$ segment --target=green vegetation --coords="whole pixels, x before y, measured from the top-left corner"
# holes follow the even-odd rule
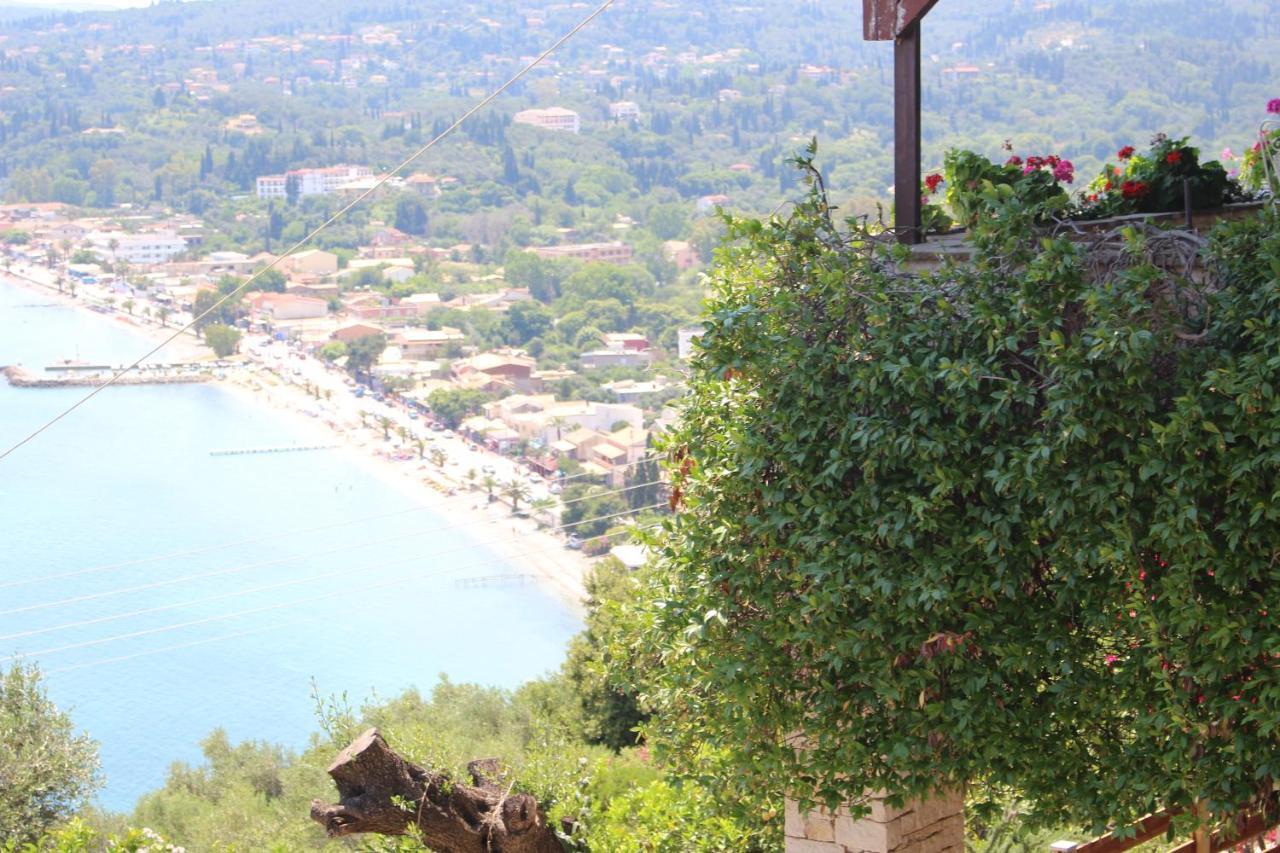
[[[613,489],[606,486],[577,482],[565,488],[562,496],[565,506],[561,516],[562,526],[584,539],[591,539],[601,535],[614,525],[616,519],[628,511],[629,507],[627,500]]]
[[[324,771],[337,751],[367,726],[376,725],[397,749],[417,762],[466,779],[465,765],[477,757],[500,756],[518,791],[534,795],[557,827],[567,818],[573,830],[564,836],[567,850],[598,851],[668,849],[677,842],[685,850],[752,851],[776,848],[781,821],[741,820],[733,815],[751,811],[739,803],[729,811],[721,803],[734,801],[735,794],[720,795],[701,784],[669,775],[635,739],[634,725],[641,719],[633,696],[611,695],[598,665],[608,663],[607,652],[596,643],[633,584],[629,573],[617,562],[604,561],[592,580],[586,632],[574,645],[574,655],[561,672],[528,682],[514,691],[453,683],[443,676],[427,697],[411,689],[398,697],[353,708],[345,697],[315,697],[320,730],[300,755],[267,743],[233,743],[219,730],[202,741],[203,762],[198,767],[175,762],[163,787],[143,797],[128,818],[90,813],[51,829],[52,820],[36,824],[25,838],[40,839],[31,853],[77,853],[101,849],[138,850],[151,838],[152,850],[167,850],[160,837],[191,850],[280,851],[319,849],[327,845],[322,830],[307,819],[311,798],[328,798],[333,786]],[[410,851],[424,849],[411,840],[368,840],[362,849]],[[25,733],[46,713],[23,704],[18,710]],[[68,816],[71,803],[53,819]]]
[[[463,420],[480,411],[481,407],[494,398],[486,392],[474,389],[452,388],[439,388],[428,394],[428,403],[434,416],[451,429],[456,429]]]
[[[219,358],[224,358],[236,353],[242,334],[240,330],[221,324],[213,324],[204,327],[203,334],[205,342]]]
[[[634,467],[623,489],[577,480],[564,490],[561,525],[597,554],[642,528],[654,558],[637,573],[604,558],[590,582],[586,625],[560,671],[510,691],[449,682],[354,709],[343,700],[317,700],[321,730],[302,753],[210,734],[201,766],[177,765],[126,821],[82,809],[97,783],[95,749],[45,698],[34,670],[0,673],[0,837],[17,850],[163,849],[164,839],[199,850],[298,850],[322,845],[306,804],[330,790],[323,767],[363,726],[376,725],[410,758],[459,774],[471,758],[500,755],[520,791],[535,795],[574,850],[765,850],[779,847],[783,790],[832,805],[873,788],[908,797],[963,784],[990,849],[1030,845],[1027,827],[1059,823],[1099,827],[1166,806],[1223,818],[1273,792],[1280,688],[1274,485],[1275,365],[1280,363],[1280,227],[1275,210],[1218,228],[1206,248],[1136,224],[1089,245],[1046,227],[1058,220],[1177,209],[1185,177],[1198,207],[1238,198],[1221,145],[1249,146],[1280,52],[1273,11],[1263,1],[1015,4],[979,16],[962,3],[942,3],[929,19],[925,117],[926,185],[971,232],[976,257],[917,277],[894,271],[907,252],[884,244],[877,224],[891,179],[889,50],[857,41],[856,5],[764,0],[757,4],[621,4],[564,49],[556,77],[534,75],[414,165],[432,189],[395,185],[318,236],[348,272],[341,285],[385,301],[434,292],[444,301],[527,287],[500,311],[433,308],[420,324],[463,331],[443,357],[506,346],[523,348],[545,369],[574,366],[609,333],[638,332],[671,357],[678,329],[708,320],[679,426],[664,440],[670,486],[653,461]],[[493,57],[531,56],[580,14],[566,4],[535,15],[487,0],[458,13],[446,4],[224,1],[9,23],[0,60],[0,186],[7,201],[60,201],[104,216],[194,214],[203,220],[201,250],[280,251],[331,218],[350,196],[305,196],[294,175],[280,200],[255,197],[259,175],[350,162],[384,172],[442,130],[495,81]],[[246,307],[228,275],[193,297],[197,326],[220,357],[234,353]],[[620,366],[549,383],[560,398],[612,399],[606,380],[648,378],[648,368]],[[632,249],[628,263],[541,258],[529,248],[617,240]],[[433,417],[454,429],[494,395],[453,387],[429,394]],[[320,350],[366,380],[389,340],[372,334]],[[359,246],[397,246],[407,233],[419,251],[392,282],[383,266],[349,269]],[[516,111],[557,104],[580,113],[579,136],[514,124]],[[471,471],[467,481],[521,510],[528,488]],[[624,514],[668,500],[676,513],[656,533]],[[1243,185],[1260,190],[1269,178],[1246,152]],[[1143,154],[1122,153],[1156,126],[1170,129]],[[807,139],[823,140],[800,165],[788,168],[789,154]],[[933,230],[953,224],[937,202],[925,208]],[[86,265],[101,259],[66,242],[62,256]],[[281,293],[287,280],[272,270],[254,288]],[[638,118],[614,118],[611,105],[635,102]],[[6,229],[0,243],[20,248],[28,234]],[[413,841],[378,841],[373,849],[415,850]],[[725,237],[709,279],[699,269]],[[1076,174],[1099,176],[1074,197]]]
[[[1272,210],[1217,228],[1204,257],[1206,279],[1186,280],[1178,235],[1135,227],[1099,246],[1035,229],[1053,201],[991,194],[975,219],[973,263],[915,275],[895,273],[885,257],[901,251],[835,225],[817,188],[785,219],[735,220],[713,279],[709,320],[682,423],[668,438],[679,510],[657,538],[656,564],[611,640],[615,660],[632,658],[652,714],[645,733],[678,766],[692,773],[708,749],[726,754],[722,783],[781,793],[781,786],[831,805],[870,789],[917,796],[943,785],[965,785],[976,816],[998,814],[1012,791],[1032,804],[1036,822],[1123,823],[1163,806],[1190,813],[1199,802],[1218,820],[1270,796],[1280,684],[1273,659],[1277,542],[1268,449],[1280,405],[1269,390],[1280,343],[1280,217]],[[793,735],[802,735],[813,749],[792,749]]]
[[[347,358],[346,369],[354,378],[368,377],[373,366],[381,355],[387,344],[386,336],[381,334],[360,336],[346,344],[345,353]]]
[[[18,846],[39,837],[47,830],[70,816],[90,799],[101,783],[98,768],[97,746],[87,735],[77,733],[71,719],[48,699],[38,671],[19,662],[0,672],[0,841]]]

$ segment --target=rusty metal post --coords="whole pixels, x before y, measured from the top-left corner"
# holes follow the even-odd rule
[[[894,109],[895,121],[895,224],[899,242],[913,244],[923,242],[921,186],[921,23],[917,19],[904,29],[894,41],[895,67]]]

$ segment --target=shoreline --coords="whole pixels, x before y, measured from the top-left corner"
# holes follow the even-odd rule
[[[384,450],[401,448],[395,439],[384,441],[377,428],[348,424],[330,425],[323,417],[309,418],[303,411],[315,402],[296,386],[276,380],[268,385],[263,374],[251,375],[242,366],[230,369],[226,379],[213,384],[254,404],[296,420],[300,431],[323,432],[337,440],[336,453],[407,497],[413,504],[451,516],[451,527],[467,529],[469,537],[514,567],[537,576],[543,588],[580,618],[585,614],[585,580],[593,562],[579,552],[567,550],[559,539],[538,527],[532,519],[521,519],[496,508],[507,506],[499,501],[487,505],[485,493],[454,481],[425,460],[397,460],[386,455]],[[495,536],[505,523],[511,534]],[[452,498],[444,492],[450,487],[457,492]]]
[[[193,336],[179,336],[170,342],[178,327],[172,326],[161,327],[142,318],[116,312],[109,315],[94,311],[88,302],[57,290],[55,286],[47,285],[34,279],[9,270],[0,271],[0,281],[19,289],[49,298],[54,304],[75,309],[102,319],[114,318],[153,346],[165,345],[169,361],[214,361],[213,353]]]
[[[470,537],[516,569],[537,576],[541,586],[580,619],[585,614],[585,580],[594,562],[580,552],[566,549],[563,542],[528,518],[519,518],[496,508],[508,506],[501,502],[487,503],[485,493],[457,481],[425,460],[401,461],[390,457],[387,451],[402,448],[396,440],[384,441],[379,430],[343,420],[339,413],[310,418],[305,412],[320,405],[295,384],[285,381],[264,367],[252,373],[247,365],[256,364],[243,355],[233,357],[238,363],[227,369],[226,378],[205,383],[250,401],[251,405],[291,419],[300,434],[322,434],[333,439],[344,458],[399,492],[417,506],[425,507],[459,520],[451,526],[471,528]],[[89,304],[29,277],[0,271],[0,281],[106,320],[110,316],[91,310]],[[202,344],[193,339],[180,337],[167,345],[165,360],[214,361],[214,355]],[[164,344],[176,330],[115,313],[133,332],[153,345]],[[511,531],[508,536],[496,535],[505,525]],[[456,491],[452,498],[445,494],[449,489]]]

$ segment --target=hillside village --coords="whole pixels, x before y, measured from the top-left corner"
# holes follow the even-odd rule
[[[541,476],[587,475],[614,488],[624,488],[634,467],[650,452],[651,432],[671,419],[665,403],[681,392],[681,366],[700,327],[682,329],[674,352],[656,346],[641,332],[604,332],[594,339],[568,364],[542,364],[525,350],[513,347],[485,348],[462,329],[437,322],[437,314],[503,316],[515,306],[534,303],[529,288],[506,286],[501,268],[478,279],[476,290],[445,299],[431,291],[395,297],[364,282],[375,280],[384,287],[409,281],[426,265],[445,262],[463,266],[469,247],[429,248],[388,226],[349,259],[325,250],[304,249],[278,262],[276,256],[220,250],[199,254],[203,224],[191,215],[84,217],[66,205],[51,203],[0,206],[0,231],[24,236],[5,245],[5,264],[43,273],[44,281],[98,309],[132,321],[177,326],[189,321],[202,295],[215,298],[223,281],[241,281],[274,263],[280,274],[278,290],[249,292],[242,301],[234,324],[244,333],[262,334],[339,369],[346,366],[345,348],[363,339],[378,340],[381,350],[363,378],[371,394],[391,394],[419,413],[430,415],[435,392],[472,392],[462,413],[435,419],[494,453],[521,458],[529,470]],[[569,244],[528,250],[533,255],[596,264],[624,264],[631,260],[627,245],[615,244]],[[690,252],[688,245],[672,240],[672,253]],[[573,394],[586,388],[589,399]],[[680,258],[691,266],[697,257]]]

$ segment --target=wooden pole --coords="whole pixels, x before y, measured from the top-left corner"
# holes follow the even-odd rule
[[[895,40],[895,224],[899,242],[913,244],[923,242],[921,186],[921,30],[918,19],[907,26]]]

